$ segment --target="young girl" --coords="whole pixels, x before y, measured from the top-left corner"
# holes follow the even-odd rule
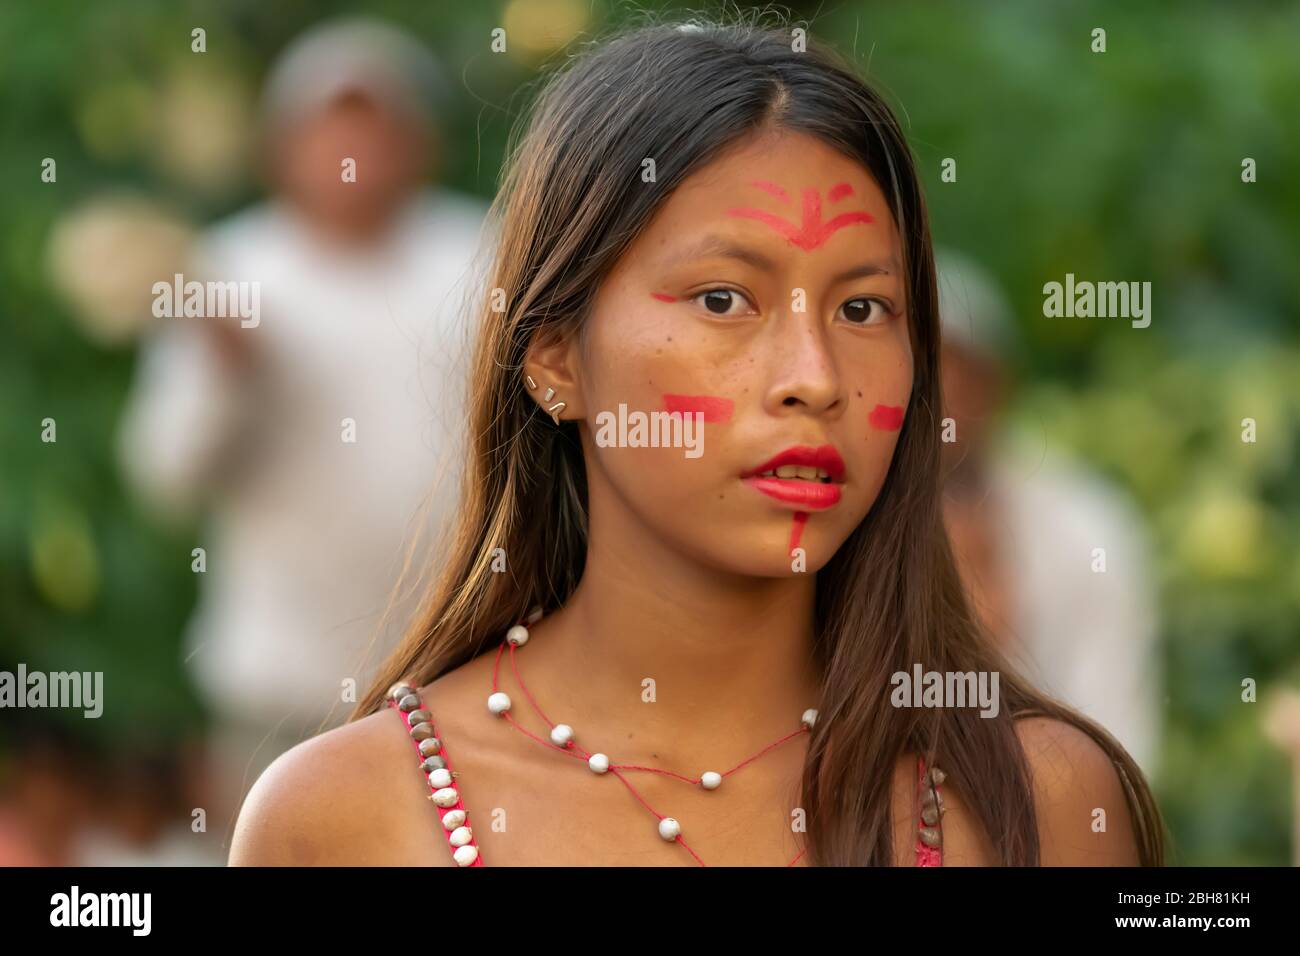
[[[612,39],[574,62],[543,91],[496,200],[501,226],[474,359],[468,428],[472,447],[446,563],[419,619],[349,722],[282,755],[251,790],[236,828],[232,864],[545,865],[908,865],[1161,864],[1159,814],[1136,764],[1102,728],[1039,693],[1013,674],[975,627],[955,573],[940,516],[937,298],[928,222],[914,163],[893,114],[847,65],[823,50],[800,50],[789,33],[751,26],[651,25]]]

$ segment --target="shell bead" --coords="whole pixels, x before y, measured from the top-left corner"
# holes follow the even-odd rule
[[[506,632],[506,639],[509,644],[517,647],[522,646],[527,643],[529,636],[528,629],[522,625],[514,625]]]
[[[701,785],[704,789],[711,790],[717,789],[720,785],[723,779],[721,774],[710,771],[701,775]]]
[[[682,829],[678,821],[670,817],[664,817],[659,821],[658,828],[659,835],[666,841],[672,841],[676,839],[681,835]]]
[[[478,854],[477,848],[472,845],[466,845],[457,848],[453,853],[453,856],[458,865],[464,867],[472,865],[477,858]]]
[[[440,768],[432,771],[428,774],[428,781],[435,789],[439,789],[452,786],[453,780],[452,775],[450,771],[444,768]]]
[[[495,714],[499,715],[509,710],[511,706],[511,701],[508,695],[503,692],[496,692],[489,696],[487,704],[490,711]]]
[[[602,753],[594,753],[588,760],[588,766],[594,772],[600,774],[606,773],[609,769],[610,763],[608,756]]]
[[[445,787],[437,790],[432,794],[433,801],[437,806],[445,808],[454,806],[460,800],[458,791],[451,787]]]
[[[568,724],[557,724],[552,729],[550,734],[552,742],[561,747],[566,746],[572,741],[574,734],[573,730]]]

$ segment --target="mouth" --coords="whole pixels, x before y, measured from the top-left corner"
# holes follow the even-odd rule
[[[786,449],[767,461],[739,476],[746,484],[776,500],[801,510],[818,510],[831,507],[840,501],[845,470],[843,459],[832,444],[817,447],[797,446]]]

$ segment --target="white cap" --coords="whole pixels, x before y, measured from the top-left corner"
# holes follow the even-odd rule
[[[967,256],[952,249],[935,247],[935,253],[941,330],[944,341],[995,359],[1006,359],[1014,344],[1015,338],[1014,315],[996,280],[989,271]]]
[[[346,93],[358,91],[422,124],[430,123],[436,108],[441,105],[448,90],[435,56],[411,35],[382,21],[366,18],[350,18],[317,24],[296,38],[279,56],[268,75],[262,98],[262,121],[271,128],[308,116]]]

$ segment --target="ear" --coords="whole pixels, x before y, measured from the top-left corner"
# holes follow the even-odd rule
[[[585,404],[582,399],[580,383],[580,353],[576,336],[566,340],[548,341],[535,337],[526,354],[523,365],[524,385],[533,400],[548,414],[561,420],[580,420],[586,417]],[[536,385],[529,389],[529,378]]]

